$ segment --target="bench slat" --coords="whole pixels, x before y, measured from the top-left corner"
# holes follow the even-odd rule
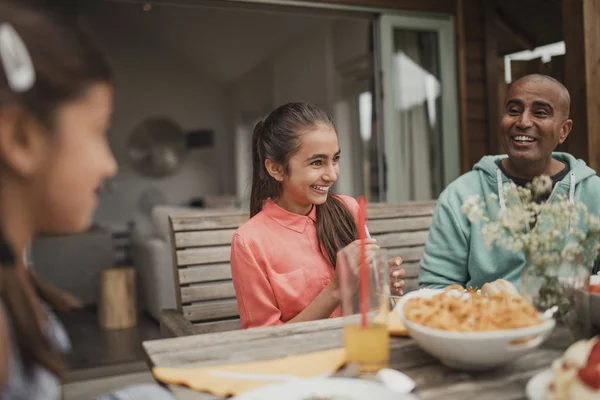
[[[401,202],[394,203],[382,202],[374,202],[368,204],[368,209],[399,208],[409,209],[414,208],[425,207],[423,206],[431,207],[431,206],[435,207],[437,203],[437,200],[419,200],[421,201]]]
[[[405,270],[405,280],[416,278],[418,278],[419,273],[420,269],[420,266],[418,262],[402,262],[404,263],[400,266]]]
[[[377,245],[383,248],[397,247],[412,246],[424,245],[426,242],[429,232],[430,231],[420,231],[416,232],[410,232],[390,233],[386,234],[372,235],[377,241]]]
[[[403,207],[400,205],[387,208],[383,208],[368,209],[367,212],[368,221],[371,221],[375,219],[391,218],[408,217],[429,216],[433,215],[435,208],[435,203],[430,205],[422,205],[411,207]]]
[[[209,283],[189,286],[181,288],[181,293],[182,303],[188,303],[219,299],[235,298],[236,295],[233,283],[230,279],[229,281]]]
[[[194,248],[179,250],[177,250],[177,262],[178,266],[183,266],[201,264],[209,264],[229,262],[231,247],[229,246],[214,246],[216,247]]]
[[[230,263],[226,263],[212,264],[186,267],[178,269],[179,279],[179,283],[183,285],[206,282],[232,279]]]
[[[184,317],[192,323],[201,321],[226,318],[239,316],[236,299],[227,299],[225,300],[217,300],[208,302],[198,303],[190,305],[184,305],[182,309]]]
[[[224,212],[211,215],[190,213],[171,216],[170,218],[172,226],[174,232],[187,231],[192,231],[218,229],[236,229],[244,223],[249,218],[249,214],[246,212]]]
[[[220,321],[206,322],[194,324],[194,333],[197,334],[211,333],[228,331],[241,329],[241,322],[239,318],[233,319]]]
[[[390,258],[398,256],[402,258],[404,262],[419,262],[424,254],[424,246],[419,246],[417,247],[389,247],[387,248],[383,247],[387,252],[387,257]]]
[[[405,294],[419,289],[419,283],[418,279],[406,279],[405,281],[405,285],[403,289],[403,291]]]
[[[372,235],[375,234],[390,232],[415,231],[424,230],[428,230],[432,221],[432,216],[426,216],[424,217],[394,218],[372,220],[367,224],[369,230]]]
[[[175,244],[178,249],[192,247],[227,245],[231,244],[233,235],[236,229],[220,229],[218,230],[190,231],[175,233]]]

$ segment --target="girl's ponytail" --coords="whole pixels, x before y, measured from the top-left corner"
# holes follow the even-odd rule
[[[252,217],[261,211],[265,201],[270,197],[277,196],[279,189],[279,183],[268,174],[265,165],[266,158],[264,149],[265,145],[264,140],[265,120],[261,120],[255,126],[252,139],[252,182],[250,200],[250,217]]]

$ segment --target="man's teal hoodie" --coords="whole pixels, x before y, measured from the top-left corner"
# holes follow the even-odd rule
[[[487,247],[482,236],[480,223],[472,224],[461,211],[461,206],[469,196],[479,194],[483,200],[493,193],[499,195],[504,183],[510,181],[501,171],[495,162],[507,156],[484,156],[474,167],[472,171],[461,176],[447,187],[439,197],[421,265],[419,280],[421,287],[440,288],[452,284],[459,284],[465,287],[480,287],[484,284],[499,279],[506,279],[520,289],[520,274],[526,262],[524,253],[515,253],[496,246]],[[584,161],[565,153],[553,153],[553,157],[569,165],[571,171],[556,186],[548,201],[556,201],[559,194],[565,195],[572,201],[584,203],[590,212],[600,216],[600,180],[595,171],[587,166]],[[503,196],[498,196],[497,204],[488,205],[488,210],[495,214],[499,211]]]

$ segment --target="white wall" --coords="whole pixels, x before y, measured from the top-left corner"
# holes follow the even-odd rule
[[[272,56],[274,87],[273,99],[275,106],[293,101],[309,102],[331,113],[333,112],[333,104],[335,85],[334,78],[333,47],[331,28],[331,21],[322,19],[316,27],[289,42]]]
[[[370,57],[370,20],[337,20],[332,23],[333,55],[336,73],[335,86],[335,111],[334,116],[338,132],[342,154],[340,165],[340,177],[337,187],[338,192],[350,195],[355,197],[364,194],[363,145],[359,132],[358,95],[362,92],[369,89],[369,77],[371,73],[368,69]]]
[[[232,113],[232,119],[238,122],[235,139],[237,148],[236,165],[237,195],[247,202],[251,181],[251,136],[252,130],[248,128],[255,119],[266,116],[274,108],[287,102],[296,101],[310,102],[331,113],[334,113],[335,85],[335,71],[333,51],[332,20],[321,20],[316,22],[304,33],[290,40],[275,52],[267,61],[236,81],[231,86],[232,103],[236,105]]]
[[[230,119],[234,133],[235,153],[234,163],[235,167],[236,194],[243,206],[249,205],[249,199],[252,171],[251,140],[255,123],[269,113],[273,107],[273,66],[272,59],[268,59],[231,84],[228,89],[231,108],[229,110]]]
[[[307,101],[332,112],[334,92],[334,82],[333,47],[329,20],[321,20],[312,23],[308,31],[291,39],[275,51],[262,63],[243,76],[231,83],[229,89],[231,96],[231,102],[234,106],[232,114],[249,114],[258,112],[267,113],[277,106],[292,101]]]
[[[114,192],[104,193],[95,220],[104,225],[122,225],[139,215],[138,202],[141,194],[150,187],[159,188],[171,204],[185,204],[193,197],[201,197],[206,194],[234,193],[233,168],[229,161],[233,156],[233,145],[227,125],[227,108],[224,85],[214,82],[203,73],[172,54],[169,47],[138,36],[135,28],[136,20],[130,16],[126,27],[118,28],[119,24],[111,23],[112,16],[109,12],[103,13],[96,9],[84,14],[99,44],[104,50],[113,68],[116,84],[115,109],[109,135],[109,141],[119,165],[119,171],[114,181]],[[127,160],[127,144],[131,133],[135,126],[146,118],[161,116],[173,119],[185,129],[206,128],[215,130],[215,147],[207,149],[190,150],[184,164],[176,174],[162,179],[154,179],[143,177],[132,168]]]
[[[339,19],[332,22],[332,28],[334,47],[333,53],[336,66],[340,66],[360,57],[364,56],[369,52],[370,44],[370,20],[348,19]]]
[[[355,141],[354,137],[357,119],[356,110],[353,109],[354,102],[341,100],[335,103],[334,120],[338,134],[340,148],[342,151],[340,159],[340,175],[336,183],[335,190],[340,193],[356,197],[362,193],[360,164],[362,157],[361,153],[362,147],[360,141]]]

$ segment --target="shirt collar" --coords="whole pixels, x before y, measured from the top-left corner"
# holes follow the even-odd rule
[[[277,205],[270,197],[265,203],[263,210],[271,219],[283,226],[300,233],[304,232],[309,221],[316,222],[316,207],[313,206],[309,214],[306,216],[290,212]]]

